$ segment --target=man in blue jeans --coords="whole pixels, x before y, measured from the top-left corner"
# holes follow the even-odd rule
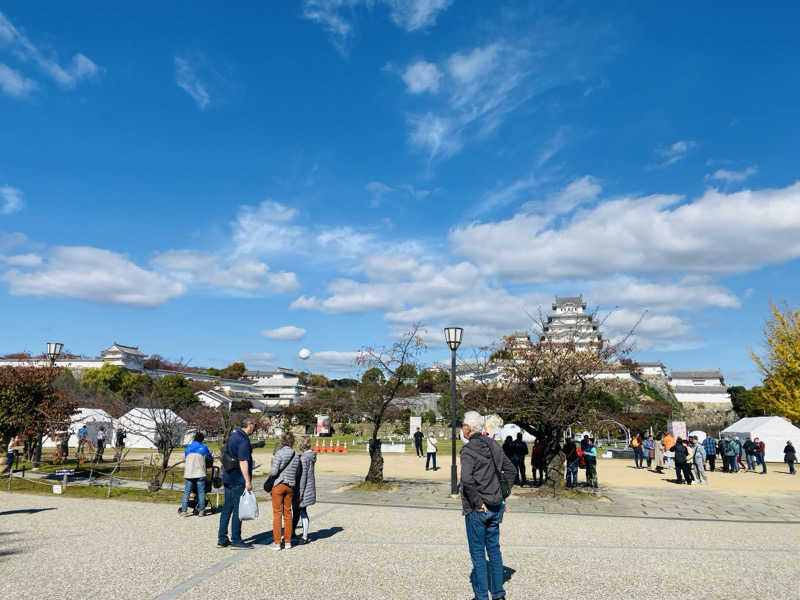
[[[252,417],[246,417],[242,422],[242,426],[231,433],[224,451],[233,459],[234,468],[229,471],[225,469],[225,462],[223,458],[223,469],[224,503],[220,515],[217,546],[221,548],[228,547],[243,549],[250,549],[254,546],[243,542],[241,536],[241,521],[238,513],[239,501],[245,490],[252,491],[252,472],[253,468],[252,453],[252,448],[249,437],[254,432],[257,420]],[[228,524],[230,520],[231,526],[231,540],[228,539]]]
[[[515,467],[496,442],[482,435],[484,420],[478,412],[470,411],[463,416],[462,432],[468,443],[463,446],[460,454],[461,466],[461,496],[470,556],[473,566],[470,578],[475,599],[485,600],[491,591],[491,599],[496,600],[505,598],[502,557],[499,542],[499,526],[506,508],[499,477],[502,477],[508,489],[513,485],[516,474]]]

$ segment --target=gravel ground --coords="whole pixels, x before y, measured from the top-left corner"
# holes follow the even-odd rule
[[[214,548],[218,517],[179,519],[173,506],[0,493],[0,573],[6,598],[211,598],[262,597],[328,599],[470,598],[469,563],[461,515],[458,511],[322,504],[311,507],[312,527],[320,536],[311,544],[276,553],[266,547],[272,535],[263,536],[254,551],[239,551]],[[509,598],[625,598],[633,596],[710,598],[751,596],[766,599],[798,598],[800,525],[745,523],[515,513],[511,508],[502,527],[501,540],[509,579],[506,585]],[[271,525],[266,505],[261,504],[262,519],[244,526],[245,535],[261,534]]]

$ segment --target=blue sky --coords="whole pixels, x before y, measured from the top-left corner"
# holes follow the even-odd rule
[[[116,341],[196,365],[221,366],[242,358],[251,367],[288,366],[346,376],[359,347],[386,344],[416,321],[426,324],[430,362],[445,357],[440,327],[450,323],[464,326],[466,351],[531,325],[529,317],[558,295],[580,294],[600,313],[607,337],[620,336],[644,315],[635,335],[636,358],[663,361],[669,368],[720,367],[730,383],[758,383],[747,348],[758,349],[769,300],[798,302],[800,266],[800,189],[798,168],[800,49],[793,26],[800,10],[789,4],[774,12],[732,2],[724,8],[607,3],[491,3],[454,0],[306,0],[242,8],[203,3],[137,12],[134,7],[7,2],[0,23],[0,353],[41,350],[50,338],[89,356]],[[295,358],[301,346],[315,353],[306,364]]]

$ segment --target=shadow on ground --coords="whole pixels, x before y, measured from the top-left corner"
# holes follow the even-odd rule
[[[0,516],[3,516],[15,514],[34,514],[40,512],[52,510],[56,510],[56,507],[50,507],[46,508],[24,509],[12,510],[0,512]]]

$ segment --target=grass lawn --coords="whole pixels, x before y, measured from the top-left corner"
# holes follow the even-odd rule
[[[158,492],[151,492],[141,489],[124,488],[114,487],[111,491],[110,498],[115,499],[159,503],[171,503],[180,504],[182,497],[182,491],[159,490]],[[40,480],[24,479],[14,476],[11,481],[11,492],[17,492],[41,495],[53,495],[52,484]],[[78,498],[106,499],[108,491],[106,486],[69,485],[66,489],[62,488],[62,496]],[[0,491],[8,491],[8,479],[4,478],[0,480]]]

